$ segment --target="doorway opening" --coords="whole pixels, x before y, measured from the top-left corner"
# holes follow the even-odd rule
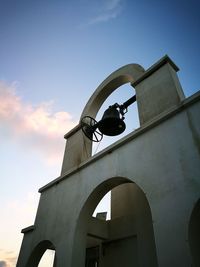
[[[121,266],[126,267],[148,266],[157,267],[157,261],[152,221],[150,206],[144,193],[136,184],[125,178],[117,177],[109,179],[101,184],[95,189],[86,202],[81,212],[77,227],[77,234],[75,237],[74,247],[80,249],[80,247],[84,248],[82,259],[74,256],[72,266],[99,267]],[[96,208],[103,197],[111,190],[111,202],[110,219],[106,216],[108,211],[101,209],[99,212]],[[74,255],[78,254],[77,253],[75,248]],[[79,255],[81,254],[79,249]]]

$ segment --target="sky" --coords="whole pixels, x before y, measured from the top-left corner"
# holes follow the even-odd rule
[[[15,267],[22,239],[21,229],[33,224],[39,199],[38,189],[60,175],[65,143],[63,136],[78,123],[82,111],[90,96],[101,82],[115,70],[129,63],[137,63],[147,69],[167,53],[180,69],[178,75],[186,96],[190,96],[199,90],[200,80],[199,76],[200,18],[199,12],[200,4],[198,0],[159,0],[72,0],[0,0],[0,164],[1,168],[0,179],[0,210],[1,214],[0,225],[0,267]],[[111,96],[99,112],[99,116],[103,115],[102,110],[109,103],[113,104],[117,101],[121,103],[131,97],[134,91],[130,84],[121,87]],[[127,130],[125,134],[138,127],[137,107],[133,105],[127,115]],[[111,138],[94,148],[94,153],[115,140]],[[39,267],[47,266],[41,263]]]

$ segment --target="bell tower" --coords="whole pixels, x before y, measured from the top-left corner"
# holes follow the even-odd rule
[[[115,71],[104,80],[94,92],[88,101],[81,115],[79,124],[65,135],[66,143],[61,173],[59,177],[39,189],[41,196],[34,224],[22,230],[24,236],[18,260],[17,267],[37,267],[44,252],[48,249],[55,249],[54,267],[114,267],[118,266],[129,267],[137,267],[200,266],[200,259],[198,249],[200,245],[199,224],[200,160],[199,142],[200,138],[200,125],[199,121],[200,107],[200,92],[186,99],[177,76],[178,68],[167,55],[146,70],[138,64],[129,64]],[[117,135],[124,131],[125,127],[124,117],[126,107],[134,102],[137,102],[140,123],[140,127],[92,157],[92,142],[98,141],[105,135]],[[96,115],[102,104],[112,92],[125,83],[129,83],[134,87],[136,95],[122,104],[115,103],[106,110],[102,118],[98,123],[95,119]],[[111,219],[107,220],[102,216],[93,217],[92,215],[96,207],[105,194],[111,190]]]

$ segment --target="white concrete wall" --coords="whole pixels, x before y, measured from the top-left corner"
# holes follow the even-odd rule
[[[84,153],[85,146],[91,148],[91,142],[84,143],[84,138],[79,125],[76,129],[67,135],[67,143],[61,176],[41,189],[41,197],[33,229],[24,230],[24,237],[17,267],[36,267],[39,254],[51,244],[56,248],[56,267],[84,267],[88,233],[91,229],[91,217],[95,208],[103,196],[110,190],[119,185],[126,183],[135,183],[129,186],[125,185],[113,190],[112,209],[112,220],[122,219],[123,216],[130,216],[134,221],[128,232],[136,231],[135,237],[124,238],[123,246],[119,243],[122,258],[127,258],[127,252],[133,250],[137,258],[134,263],[136,266],[147,267],[191,266],[192,260],[188,240],[188,228],[192,210],[200,195],[200,125],[199,121],[200,107],[200,92],[184,101],[184,96],[176,75],[177,67],[168,57],[165,57],[145,72],[141,67],[136,65],[123,68],[117,71],[106,79],[90,99],[83,113],[88,110],[95,114],[99,107],[92,106],[99,101],[95,98],[100,96],[99,106],[107,96],[113,91],[115,86],[134,79],[134,74],[138,79],[134,84],[136,91],[141,127],[101,152],[92,157]],[[113,251],[111,248],[107,258],[101,258],[100,267],[111,266],[116,266]],[[40,251],[35,252],[35,261],[27,262],[34,248],[45,239],[51,242],[44,242]],[[117,228],[113,220],[109,226],[114,231],[108,231],[108,242],[113,240],[113,234]],[[133,262],[131,258],[124,266],[132,266]],[[122,72],[121,80],[115,76]],[[101,226],[97,224],[98,232],[102,231]]]
[[[103,188],[97,189],[100,184],[112,177],[125,177],[136,183],[145,193],[151,208],[157,253],[158,261],[158,265],[163,267],[168,266],[190,266],[192,261],[188,244],[188,225],[193,206],[199,197],[200,187],[200,164],[199,149],[197,142],[200,137],[200,126],[198,117],[200,109],[200,102],[197,102],[192,105],[185,107],[182,111],[152,127],[146,131],[142,129],[137,130],[129,135],[106,150],[101,152],[68,176],[57,180],[53,185],[46,189],[43,189],[35,223],[35,230],[25,236],[33,235],[27,238],[26,250],[32,249],[39,240],[49,240],[55,245],[58,259],[57,267],[72,266],[83,266],[84,256],[85,251],[82,245],[86,240],[79,240],[75,247],[73,247],[75,231],[82,231],[82,229],[76,229],[77,225],[77,221],[81,213],[82,209],[88,198],[95,189],[97,190],[91,205],[95,206],[86,209],[84,213],[91,212],[104,194],[114,186],[112,182],[108,182]],[[72,248],[75,254],[74,254],[76,265],[71,263],[72,257]],[[18,267],[25,267],[23,260],[19,259]],[[80,232],[77,238],[83,238]],[[116,185],[120,183],[117,180]],[[81,244],[78,248],[77,244]],[[61,259],[58,255],[62,255]]]

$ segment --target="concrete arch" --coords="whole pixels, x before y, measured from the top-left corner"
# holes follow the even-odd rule
[[[124,84],[129,82],[132,83],[142,76],[143,75],[145,71],[143,67],[138,64],[129,64],[120,68],[109,75],[98,87],[92,95],[86,105],[82,113],[81,118],[81,120],[84,116],[89,115],[95,118],[98,111],[103,103],[113,91],[114,91],[119,87]]]
[[[83,214],[87,214],[87,216],[92,216],[93,213],[96,207],[100,201],[104,196],[104,195],[115,187],[120,185],[122,184],[133,183],[130,179],[123,177],[113,177],[108,179],[107,179],[95,187],[92,192],[88,197],[86,201],[83,204],[81,210],[81,214],[80,212],[79,218],[81,218],[81,216],[86,216]]]
[[[88,236],[103,240],[103,245],[105,245],[107,241],[111,243],[113,239],[123,239],[123,232],[129,233],[131,239],[137,235],[139,235],[137,244],[133,245],[133,251],[138,246],[138,251],[132,252],[138,259],[130,264],[136,264],[133,266],[157,266],[157,262],[155,244],[153,230],[151,211],[147,198],[142,189],[129,179],[124,177],[114,177],[108,179],[95,187],[83,205],[77,221],[74,240],[73,249],[72,261],[70,266],[75,267],[84,266],[85,263],[86,251]],[[136,211],[130,210],[130,213],[126,213],[120,218],[115,218],[108,221],[101,222],[91,216],[100,201],[107,192],[114,189],[114,190],[122,186],[122,190],[130,189],[131,185],[135,190],[136,196],[130,201],[138,199],[140,201],[140,205],[143,209],[143,211]],[[125,229],[119,229],[119,236],[112,234],[117,231],[111,229],[117,226],[116,225],[124,226]],[[150,252],[146,259],[140,255],[142,250],[143,252],[145,246]],[[115,263],[105,263],[105,262],[97,266],[116,266]],[[139,262],[139,258],[142,258],[143,263]],[[95,223],[99,227],[95,229]],[[124,265],[128,267],[133,265]],[[144,226],[143,231],[140,229]],[[127,231],[127,227],[131,228]],[[136,235],[134,231],[138,232]],[[134,219],[136,223],[133,223]],[[132,203],[134,207],[136,206]]]
[[[192,266],[196,267],[200,266],[200,198],[196,203],[192,211],[189,224],[189,236],[188,236],[191,254],[192,256],[193,264]]]
[[[92,141],[85,137],[81,129],[81,119],[85,116],[90,116],[94,118],[104,102],[110,94],[120,86],[128,82],[132,83],[139,79],[143,75],[145,71],[140,65],[136,64],[128,64],[115,71],[104,80],[98,87],[88,101],[81,115],[79,124],[71,131],[65,135],[67,142],[63,162],[62,166],[61,175],[62,175],[68,170],[73,167],[78,165],[82,162],[91,157],[92,153]]]
[[[55,248],[52,242],[48,240],[43,240],[36,245],[32,251],[30,256],[27,262],[26,267],[37,267],[43,255],[47,249],[51,249],[55,250]],[[56,264],[54,261],[54,266],[56,266]]]

